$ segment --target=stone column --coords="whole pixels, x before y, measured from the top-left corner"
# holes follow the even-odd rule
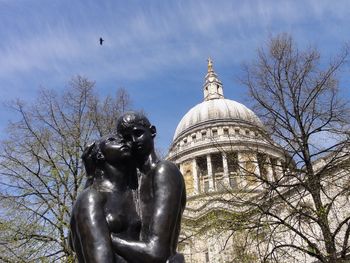
[[[279,180],[282,176],[283,172],[281,160],[277,159],[277,163],[276,161],[277,164],[275,170],[276,168],[276,175]]]
[[[228,186],[230,185],[229,180],[229,174],[228,165],[227,156],[226,152],[224,152],[222,153],[223,169],[223,180],[225,185]]]
[[[258,177],[260,177],[260,168],[258,162],[257,154],[255,152],[252,157],[252,160],[251,160],[254,165],[255,169],[254,167],[254,174]]]
[[[263,189],[263,184],[261,179],[259,179],[261,175],[260,170],[260,168],[258,162],[257,153],[253,153],[252,158],[252,160],[251,160],[254,166],[254,173],[256,177],[257,178],[253,178],[253,180],[256,180],[256,189]]]
[[[208,172],[209,186],[209,191],[213,191],[214,189],[213,172],[211,158],[210,154],[209,154],[205,157],[207,157],[207,168]]]
[[[194,194],[198,194],[200,189],[199,185],[199,181],[197,169],[197,164],[196,159],[195,157],[192,161],[192,168],[193,180],[194,190]]]
[[[246,182],[245,177],[246,174],[245,169],[245,164],[244,159],[242,153],[238,152],[237,151],[238,168],[237,174],[238,173],[237,179],[237,183],[238,187],[242,188],[245,187]]]
[[[183,165],[181,162],[179,165],[179,169],[182,175],[184,176]]]
[[[269,182],[273,182],[274,181],[273,174],[273,170],[272,166],[271,159],[270,157],[267,157],[267,179]]]

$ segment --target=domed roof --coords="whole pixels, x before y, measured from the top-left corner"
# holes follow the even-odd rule
[[[209,57],[208,62],[208,71],[205,77],[205,81],[203,86],[204,98],[203,102],[195,106],[187,112],[178,125],[174,134],[173,141],[190,129],[202,124],[210,122],[238,122],[245,123],[263,128],[263,125],[258,117],[252,111],[242,104],[235,101],[224,98],[223,90],[223,86],[213,68],[213,62]]]
[[[213,99],[207,100],[195,106],[186,113],[179,123],[176,129],[173,139],[174,140],[181,134],[187,130],[197,125],[212,121],[232,121],[249,123],[249,124],[260,127],[263,127],[263,125],[258,117],[252,111],[242,104],[232,100],[221,98],[217,99]]]

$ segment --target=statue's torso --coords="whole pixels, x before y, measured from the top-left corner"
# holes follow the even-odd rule
[[[158,222],[152,222],[154,214],[157,213],[156,208],[156,202],[162,202],[162,196],[159,196],[162,191],[158,191],[158,196],[155,196],[155,191],[160,189],[155,189],[155,187],[162,187],[161,185],[155,186],[156,177],[161,175],[163,171],[168,171],[168,169],[159,169],[160,167],[164,167],[170,165],[164,161],[159,161],[157,165],[146,174],[140,174],[139,187],[139,203],[138,205],[140,212],[139,212],[142,224],[140,235],[140,240],[146,241],[154,233],[149,233],[153,230],[149,227]],[[185,203],[185,191],[184,189],[183,194],[180,198],[181,200],[178,204],[179,207],[168,207],[171,211],[173,213],[172,217],[177,219],[174,226],[173,233],[171,239],[174,241],[170,242],[175,246],[172,248],[175,252],[180,229],[181,217]],[[171,176],[178,176],[182,174],[171,174]]]
[[[110,232],[119,234],[131,239],[138,239],[140,231],[141,224],[140,219],[136,211],[135,204],[133,199],[132,190],[127,190],[124,192],[105,192],[104,194],[106,197],[106,201],[104,205],[104,208],[106,219]]]
[[[139,195],[139,203],[138,201],[139,213],[141,218],[142,224],[140,235],[140,240],[147,240],[150,235],[150,225],[154,211],[154,199],[153,178],[153,171],[147,174],[142,174],[140,178]]]

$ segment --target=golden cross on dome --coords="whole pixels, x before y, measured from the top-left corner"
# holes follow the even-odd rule
[[[208,72],[214,71],[213,70],[213,62],[211,58],[209,57],[207,61],[208,61]]]

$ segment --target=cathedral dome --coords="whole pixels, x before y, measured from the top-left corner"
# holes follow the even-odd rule
[[[261,122],[257,116],[252,111],[242,104],[232,100],[221,98],[216,98],[203,101],[202,103],[198,104],[188,111],[181,120],[178,125],[175,132],[173,140],[185,133],[190,129],[194,128],[200,125],[212,122],[225,121],[235,122],[240,123],[244,123],[248,124],[262,128],[263,126]]]
[[[185,179],[188,196],[194,199],[206,192],[218,193],[224,189],[238,187],[238,175],[250,171],[259,172],[266,174],[269,170],[263,165],[269,161],[275,168],[279,160],[283,160],[284,152],[270,140],[262,123],[254,112],[242,104],[224,97],[223,86],[213,68],[212,60],[208,59],[208,71],[205,77],[203,88],[204,100],[189,110],[183,117],[177,126],[167,159],[178,165]]]
[[[273,142],[261,121],[254,112],[242,104],[224,97],[223,86],[213,68],[213,62],[209,57],[208,62],[208,70],[204,80],[203,89],[203,101],[193,107],[182,117],[176,129],[173,140],[168,152],[167,159],[175,164],[182,173],[186,187],[187,203],[183,215],[181,235],[186,239],[181,249],[187,257],[185,261],[207,262],[211,254],[211,262],[217,262],[219,257],[224,262],[233,261],[229,257],[225,258],[221,257],[223,248],[227,249],[227,255],[235,255],[236,248],[233,244],[238,241],[232,238],[232,233],[228,231],[212,232],[213,228],[208,228],[212,220],[234,216],[247,210],[241,202],[247,200],[253,200],[260,197],[265,189],[269,189],[271,183],[278,180],[292,169],[289,160],[281,147]],[[228,240],[232,245],[228,245]]]

